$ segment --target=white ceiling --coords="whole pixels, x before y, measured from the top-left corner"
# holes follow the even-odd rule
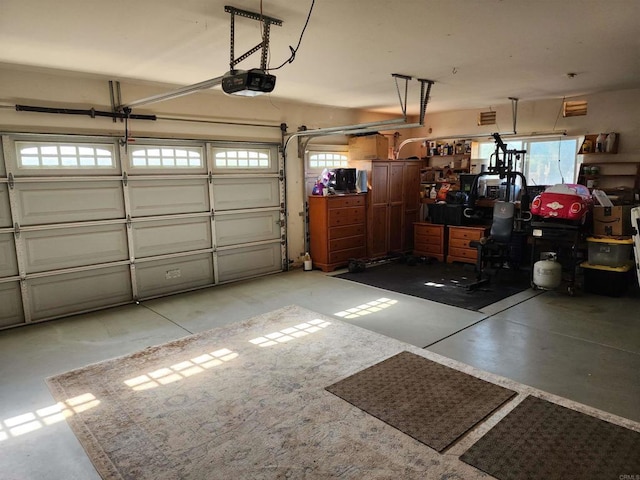
[[[427,111],[485,108],[509,102],[508,97],[530,100],[576,96],[601,91],[640,87],[640,0],[317,0],[306,32],[294,62],[276,71],[277,85],[271,97],[342,107],[350,107],[401,113],[392,72],[435,81]],[[312,0],[0,0],[0,62],[104,75],[110,79],[134,79],[188,86],[218,76],[229,70],[230,15],[223,10],[225,5],[257,12],[283,20],[283,26],[271,26],[270,67],[277,66],[289,57],[289,46],[296,46]],[[257,21],[236,17],[236,58],[260,42],[260,25]],[[410,82],[408,113],[418,112],[419,82]],[[258,52],[237,66],[246,69],[260,66]],[[577,73],[576,78],[567,78],[569,72]]]

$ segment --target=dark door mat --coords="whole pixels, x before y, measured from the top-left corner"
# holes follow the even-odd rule
[[[465,286],[474,283],[476,279],[473,265],[468,264],[435,262],[431,263],[419,263],[413,266],[406,263],[393,262],[381,265],[367,267],[364,272],[339,274],[335,277],[388,290],[470,310],[476,311],[503,299],[530,288],[530,271],[502,269],[494,276],[488,284],[474,290],[468,290]]]
[[[434,449],[441,452],[506,401],[517,394],[513,391],[405,351],[365,369],[326,388],[327,390],[362,410]]]
[[[568,479],[595,480],[633,478],[640,473],[640,433],[628,429],[535,397],[529,396],[459,458],[465,462],[501,480],[564,480]]]

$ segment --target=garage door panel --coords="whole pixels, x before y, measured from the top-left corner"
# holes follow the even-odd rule
[[[27,273],[39,272],[119,261],[128,260],[128,251],[126,231],[126,226],[122,225],[113,225],[24,232],[25,257]]]
[[[24,323],[23,311],[20,287],[19,282],[11,282],[0,284],[0,327],[4,327]]]
[[[122,188],[118,182],[93,182],[87,183],[69,182],[50,184],[20,184],[16,185],[18,199],[21,209],[19,213],[19,221],[21,225],[47,224],[120,218],[124,218],[124,204]]]
[[[179,219],[167,221],[141,222],[133,225],[133,231],[134,249],[136,257],[140,258],[159,255],[212,248],[211,235],[211,222],[210,217],[190,219]]]
[[[11,227],[12,223],[10,207],[9,201],[8,188],[7,184],[0,183],[0,227]]]
[[[228,246],[246,243],[270,240],[275,240],[280,238],[280,215],[279,211],[272,211],[270,212],[257,212],[241,214],[225,215],[217,216],[216,223],[216,246]]]
[[[34,320],[75,313],[88,310],[120,304],[132,301],[131,277],[128,265],[67,274],[55,275],[28,280],[29,302],[31,312]]]
[[[18,269],[16,255],[15,243],[13,234],[0,234],[0,277],[6,277],[18,275]]]
[[[218,253],[218,272],[220,281],[229,281],[269,273],[277,272],[282,270],[281,253],[281,248],[280,243],[226,250]]]
[[[213,268],[212,257],[209,253],[184,257],[155,261],[143,262],[136,265],[136,278],[140,298],[171,293],[213,284]]]
[[[132,216],[137,217],[172,214],[205,212],[210,210],[208,194],[208,186],[205,179],[183,180],[131,181],[129,184]]]
[[[214,193],[215,211],[233,210],[266,207],[280,206],[279,193],[279,182],[278,178],[250,178],[221,178],[215,179],[213,187]]]

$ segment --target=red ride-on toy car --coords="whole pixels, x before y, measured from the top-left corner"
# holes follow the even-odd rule
[[[593,200],[590,192],[586,186],[578,184],[557,184],[547,188],[546,190],[534,198],[531,205],[531,213],[544,219],[552,219],[565,220],[582,225],[586,222],[587,218],[593,207]]]

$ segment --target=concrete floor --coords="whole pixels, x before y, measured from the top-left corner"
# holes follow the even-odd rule
[[[97,474],[67,424],[46,414],[54,402],[43,379],[52,375],[209,329],[241,320],[290,304],[296,304],[329,316],[383,297],[396,302],[379,312],[345,321],[435,352],[511,379],[640,422],[640,293],[636,288],[620,299],[586,294],[570,297],[560,292],[535,292],[530,290],[476,312],[464,310],[335,278],[317,271],[310,272],[294,271],[289,272],[59,320],[0,332],[0,478],[9,480],[52,479],[99,479]]]

